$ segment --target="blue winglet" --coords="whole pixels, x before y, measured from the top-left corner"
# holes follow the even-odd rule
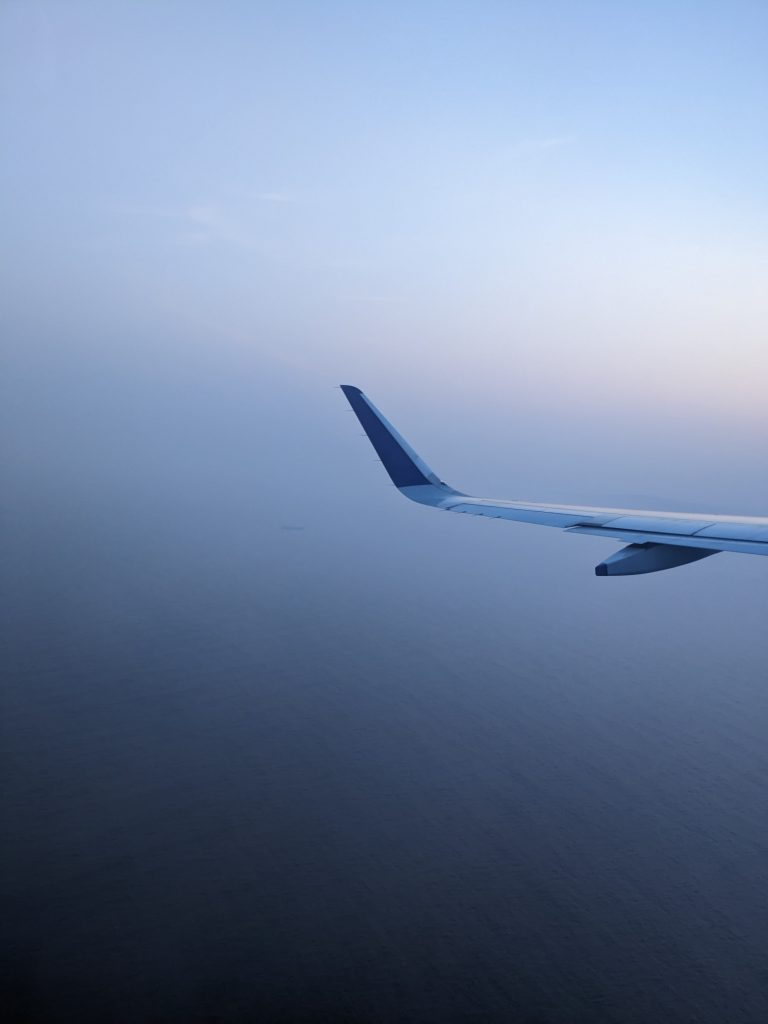
[[[444,486],[439,479],[410,447],[363,393],[358,387],[341,384],[341,388],[394,484],[399,488],[428,485]]]

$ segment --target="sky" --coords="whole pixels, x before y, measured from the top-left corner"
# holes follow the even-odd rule
[[[466,493],[517,500],[768,516],[768,287],[768,4],[761,0],[411,0],[292,2],[173,0],[0,0],[0,646],[9,679],[0,692],[3,845],[16,1019],[73,1020],[255,1020],[338,1018],[365,1020],[445,1019],[464,1010],[475,1019],[593,1020],[766,1020],[766,788],[768,559],[727,553],[663,573],[603,580],[592,569],[615,551],[610,540],[437,512],[402,499],[383,471],[337,385],[359,385],[441,478]]]
[[[61,436],[62,417],[83,427],[71,450],[97,441],[120,406],[152,401],[167,381],[249,378],[255,395],[283,389],[301,397],[308,424],[333,414],[329,387],[346,381],[363,387],[392,418],[410,412],[413,430],[461,469],[484,468],[477,481],[488,486],[521,431],[538,447],[540,469],[526,481],[548,499],[559,485],[584,480],[580,501],[601,497],[595,482],[626,459],[630,474],[667,474],[647,487],[673,500],[696,454],[724,486],[698,495],[732,511],[761,512],[755,467],[766,442],[767,167],[765,46],[768,11],[762,2],[296,3],[55,3],[6,0],[0,9],[0,86],[3,326],[12,453],[26,461],[35,432],[43,446]],[[597,449],[610,461],[572,478],[571,467]],[[153,443],[162,444],[166,423],[157,422]]]

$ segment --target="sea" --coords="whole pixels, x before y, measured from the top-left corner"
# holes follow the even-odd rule
[[[21,417],[6,469],[2,538],[2,995],[6,1021],[223,1024],[518,1022],[525,1024],[762,1024],[768,1020],[768,570],[762,559],[723,554],[664,574],[598,580],[592,567],[614,549],[608,541],[533,527],[446,515],[405,502],[389,484],[336,391],[324,390],[307,418],[307,383],[292,394],[289,384],[251,410],[244,381],[232,406],[175,398],[161,417],[162,388],[142,407],[143,376],[118,400],[99,391],[78,419],[79,404],[63,398],[41,432]],[[498,488],[512,498],[514,452],[507,451]]]

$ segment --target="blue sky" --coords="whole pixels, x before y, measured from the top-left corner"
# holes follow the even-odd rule
[[[103,345],[106,325],[180,346],[198,344],[226,353],[244,349],[263,365],[282,364],[309,380],[401,387],[404,369],[427,390],[471,403],[518,403],[653,416],[673,407],[696,416],[746,418],[764,429],[768,359],[766,341],[766,133],[768,8],[761,2],[273,3],[25,3],[4,3],[0,47],[5,298],[3,314],[9,336],[64,334]]]

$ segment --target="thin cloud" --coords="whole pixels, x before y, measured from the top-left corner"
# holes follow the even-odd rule
[[[215,204],[198,204],[176,212],[175,217],[185,228],[178,237],[178,241],[189,244],[224,243],[247,249],[255,249],[260,247],[261,239],[254,233],[242,228],[244,217],[235,217]]]
[[[292,204],[299,201],[296,196],[286,192],[280,191],[269,191],[267,192],[259,192],[254,194],[253,198],[260,202],[279,204]]]
[[[554,136],[534,137],[522,139],[515,143],[512,147],[512,152],[519,153],[529,153],[542,152],[563,147],[571,144],[575,141],[573,136],[569,135],[552,135]]]
[[[196,246],[213,243],[225,243],[245,249],[256,249],[261,247],[264,241],[260,228],[264,212],[260,213],[261,204],[286,205],[301,202],[298,198],[286,192],[273,191],[247,194],[234,205],[210,201],[175,207],[111,204],[112,211],[123,217],[140,217],[158,221],[164,221],[176,226],[175,241],[180,244]]]
[[[404,300],[401,298],[383,294],[349,294],[341,297],[344,302],[378,305],[401,304]]]

